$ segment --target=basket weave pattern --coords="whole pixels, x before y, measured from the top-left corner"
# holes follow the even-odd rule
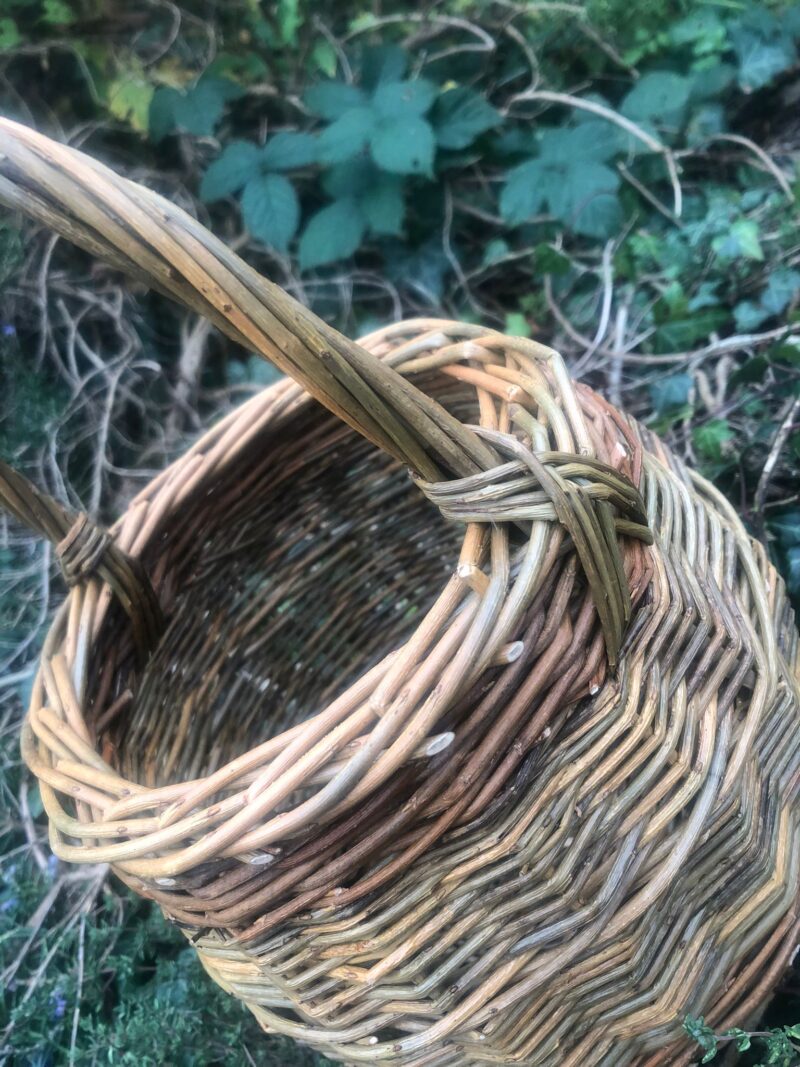
[[[24,759],[40,781],[54,852],[74,862],[111,862],[121,879],[184,926],[211,977],[246,1003],[267,1030],[289,1034],[346,1063],[672,1064],[690,1062],[679,1024],[689,1011],[720,1027],[749,1021],[767,998],[798,941],[800,723],[798,636],[781,580],[726,500],[647,432],[570,377],[558,354],[534,342],[455,322],[419,320],[388,327],[353,346],[276,292],[182,213],[82,156],[5,122],[0,130],[0,196],[209,317],[299,379],[271,387],[222,421],[141,492],[105,539],[92,525],[53,510],[50,530],[6,471],[5,503],[57,540],[71,591],[48,636],[22,738]],[[131,584],[133,572],[147,574],[158,605]]]

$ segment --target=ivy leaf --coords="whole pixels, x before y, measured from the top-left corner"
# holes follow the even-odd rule
[[[373,89],[386,82],[397,82],[401,80],[407,71],[408,59],[406,52],[397,45],[387,44],[364,48],[361,61],[361,83],[369,89]]]
[[[20,43],[21,37],[16,22],[10,17],[0,18],[0,51],[4,51],[12,49]]]
[[[637,122],[655,122],[660,125],[675,126],[680,124],[690,91],[690,81],[686,78],[673,72],[663,71],[644,74],[623,100],[621,108],[622,114]]]
[[[320,210],[310,219],[300,240],[299,249],[299,260],[301,269],[306,270],[331,263],[354,254],[361,242],[366,228],[365,217],[354,197],[345,197]]]
[[[707,459],[718,462],[723,459],[726,444],[735,438],[727,419],[715,419],[701,426],[695,428],[692,436],[694,444],[700,454]]]
[[[723,259],[730,259],[743,258],[762,261],[764,257],[759,240],[759,229],[757,223],[749,219],[739,219],[731,225],[729,233],[721,235],[713,240],[712,245],[713,250]]]
[[[435,86],[425,79],[420,78],[412,80],[389,82],[379,85],[373,95],[372,104],[377,115],[382,119],[392,119],[411,116],[421,117],[430,109],[436,94]]]
[[[244,222],[252,236],[281,252],[285,252],[298,227],[300,211],[296,193],[290,182],[282,174],[266,173],[252,178],[246,183],[241,203]]]
[[[498,125],[502,117],[485,99],[482,94],[464,87],[458,87],[441,94],[437,99],[431,116],[437,143],[441,148],[455,150],[467,148],[481,134]]]
[[[739,67],[738,81],[741,87],[747,91],[752,91],[768,84],[778,75],[792,66],[796,58],[796,49],[789,36],[778,36],[767,39],[759,33],[743,28],[732,28],[729,35],[738,59]]]
[[[388,174],[378,174],[378,180],[364,193],[359,202],[371,233],[386,236],[401,236],[405,210],[402,179]]]
[[[499,206],[502,217],[512,225],[524,222],[542,211],[546,203],[545,172],[542,164],[537,160],[531,160],[517,166],[508,172],[506,183],[501,193]]]
[[[753,301],[742,301],[734,306],[734,318],[737,330],[744,332],[750,332],[755,330],[768,318],[768,314],[761,305]]]
[[[264,167],[269,170],[284,171],[309,165],[317,161],[317,139],[309,133],[285,131],[277,134],[269,140],[261,155]]]
[[[326,128],[319,137],[318,148],[320,161],[327,163],[340,163],[359,155],[367,145],[374,126],[374,119],[372,111],[364,106],[347,111]]]
[[[692,378],[686,374],[677,374],[663,377],[651,383],[649,389],[652,407],[656,413],[660,415],[681,408],[687,404],[692,384]]]
[[[778,269],[770,273],[767,284],[761,298],[761,305],[769,315],[777,315],[783,312],[790,302],[800,296],[800,272],[792,269]]]
[[[62,0],[44,0],[43,9],[42,21],[50,25],[65,26],[72,24],[75,20],[75,15],[70,6]]]
[[[433,130],[427,121],[414,115],[408,115],[382,124],[372,133],[371,144],[372,156],[380,168],[391,173],[400,174],[422,174],[431,177],[435,146]]]
[[[240,141],[232,141],[226,147],[219,157],[211,164],[203,176],[199,190],[201,199],[206,202],[212,202],[221,199],[238,191],[252,178],[258,174],[261,168],[261,152],[258,147],[250,142]]]
[[[347,111],[362,106],[365,102],[365,97],[362,91],[354,85],[338,81],[329,81],[320,83],[308,89],[304,96],[304,102],[312,113],[326,120],[333,121],[344,115]]]

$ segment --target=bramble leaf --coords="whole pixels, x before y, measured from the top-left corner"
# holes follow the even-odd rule
[[[365,94],[357,87],[348,83],[337,81],[319,82],[307,90],[304,96],[304,101],[306,105],[313,114],[330,121],[336,120],[350,110],[362,106],[365,102]]]
[[[483,95],[465,87],[457,87],[440,95],[436,101],[431,117],[437,143],[441,148],[456,150],[468,147],[479,135],[501,123],[501,115],[488,103]]]
[[[206,202],[212,202],[237,192],[253,177],[260,172],[261,164],[261,151],[254,143],[242,141],[232,141],[226,147],[219,157],[212,162],[203,176],[200,186],[200,197]]]
[[[271,137],[262,152],[262,159],[264,167],[269,170],[284,171],[309,165],[316,162],[318,152],[317,141],[315,137],[307,133],[291,131],[282,131]]]
[[[419,78],[405,81],[385,82],[380,84],[373,94],[372,105],[377,116],[382,119],[406,118],[412,116],[421,117],[431,108],[436,95],[435,85],[425,79]]]
[[[374,115],[368,107],[358,107],[345,112],[321,133],[318,144],[319,160],[324,163],[340,163],[351,159],[360,154],[366,146],[374,127]]]
[[[284,176],[273,173],[264,173],[250,179],[245,187],[241,203],[244,222],[252,236],[281,252],[285,252],[298,227],[300,213],[298,200],[293,186]]]
[[[310,220],[300,240],[299,249],[300,269],[305,270],[328,264],[349,256],[359,247],[366,227],[366,219],[354,197],[345,197],[320,210]]]
[[[391,173],[400,174],[420,174],[432,177],[435,142],[432,128],[425,119],[412,115],[398,117],[379,125],[374,131],[371,138],[371,148],[373,158],[380,168]]]

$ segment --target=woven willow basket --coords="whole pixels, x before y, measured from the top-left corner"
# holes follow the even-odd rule
[[[798,940],[800,728],[797,634],[781,581],[726,500],[649,434],[569,376],[558,354],[534,342],[455,322],[412,320],[350,343],[253,271],[186,214],[79,153],[9,122],[0,123],[0,198],[193,309],[291,375],[227,417],[141,492],[108,534],[44,496],[4,465],[1,498],[17,516],[54,541],[71,592],[49,632],[22,737],[23,756],[39,780],[55,854],[70,862],[109,862],[122,880],[182,925],[210,976],[249,1007],[267,1031],[281,1031],[349,1064],[682,1064],[693,1058],[680,1026],[685,1013],[702,1014],[716,1028],[752,1021],[786,966]]]

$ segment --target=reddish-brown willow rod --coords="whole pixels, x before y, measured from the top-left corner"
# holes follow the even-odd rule
[[[255,272],[184,212],[89,158],[14,123],[0,120],[0,199],[212,321],[234,340],[272,360],[290,376],[223,419],[141,492],[109,532],[67,510],[0,466],[0,502],[56,545],[71,590],[48,635],[22,735],[23,756],[40,783],[54,852],[70,862],[110,862],[120,877],[184,927],[212,978],[247,1004],[267,1030],[285,1033],[345,1063],[601,1065],[689,1063],[681,1022],[691,1012],[722,1028],[752,1021],[785,967],[798,937],[800,730],[797,633],[781,581],[726,501],[647,432],[570,377],[557,352],[475,325],[433,320],[398,323],[353,344]]]

